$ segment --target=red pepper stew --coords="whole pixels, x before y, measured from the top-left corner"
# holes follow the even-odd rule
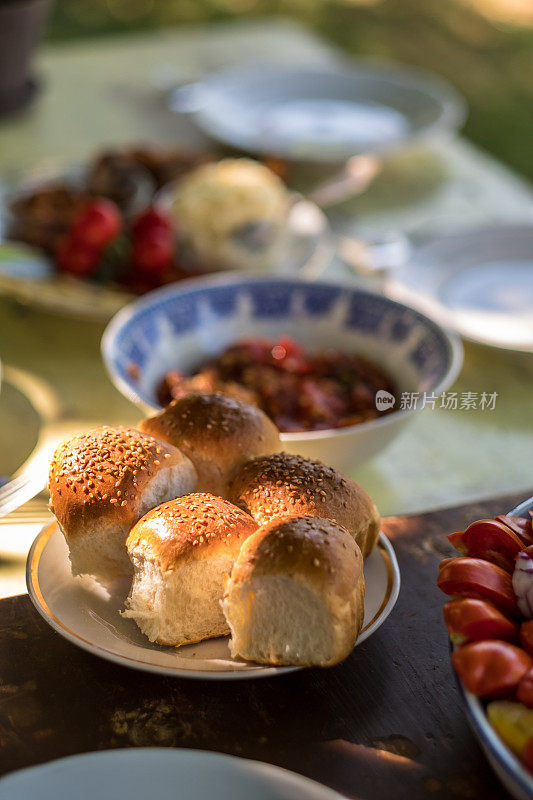
[[[394,387],[390,379],[381,369],[359,356],[330,351],[308,354],[293,340],[286,336],[274,342],[259,338],[243,340],[231,346],[219,355],[200,366],[192,376],[187,376],[178,371],[168,372],[159,384],[157,398],[162,406],[191,392],[221,392],[258,406],[273,420],[282,432],[309,431],[346,427],[374,419],[392,410],[381,411],[376,408],[376,391],[384,390],[394,395]]]

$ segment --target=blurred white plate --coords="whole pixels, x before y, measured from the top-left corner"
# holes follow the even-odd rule
[[[52,628],[74,644],[100,657],[140,670],[181,677],[224,679],[270,676],[290,672],[298,667],[267,667],[231,658],[227,638],[222,637],[179,648],[166,647],[150,643],[131,619],[124,619],[120,614],[129,586],[127,582],[117,583],[107,590],[89,577],[72,577],[66,543],[57,525],[54,521],[40,532],[29,553],[27,564],[27,586],[31,599],[39,612]],[[379,628],[391,612],[399,593],[400,579],[398,564],[392,546],[384,534],[380,534],[379,544],[365,563],[364,569],[366,589],[364,626],[357,643],[361,643]]]
[[[165,748],[132,748],[96,752],[64,758],[9,774],[0,780],[0,794],[3,800],[27,800],[32,797],[41,800],[75,797],[79,800],[166,800],[174,798],[181,800],[278,800],[341,800],[340,794],[309,779],[280,768],[255,761],[205,751]]]
[[[170,96],[169,104],[172,110],[192,113],[195,122],[211,136],[239,149],[297,160],[339,162],[359,153],[382,152],[431,133],[455,130],[461,123],[465,114],[463,102],[449,85],[437,77],[415,70],[396,66],[388,67],[362,62],[340,62],[324,68],[282,66],[273,63],[243,64],[213,73],[197,84],[177,88]]]
[[[533,225],[518,224],[486,227],[442,235],[414,248],[411,258],[394,272],[387,282],[386,291],[389,296],[408,302],[437,318],[441,324],[455,330],[468,340],[510,350],[532,352],[533,348]]]

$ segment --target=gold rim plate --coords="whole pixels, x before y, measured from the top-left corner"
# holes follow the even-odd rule
[[[269,677],[294,671],[301,667],[268,667],[230,658],[226,637],[214,639],[176,649],[150,643],[138,630],[133,620],[122,618],[120,614],[128,587],[118,583],[107,590],[88,577],[72,577],[67,547],[57,524],[54,520],[44,528],[34,542],[28,555],[26,577],[29,595],[37,610],[49,625],[67,640],[95,655],[119,664],[144,671],[179,677],[211,679],[235,679]],[[388,539],[381,532],[377,548],[365,563],[366,600],[365,619],[357,644],[361,644],[381,626],[395,605],[400,590],[400,574],[394,550]]]

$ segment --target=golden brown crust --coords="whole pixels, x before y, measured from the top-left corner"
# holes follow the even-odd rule
[[[276,519],[262,526],[244,542],[231,573],[232,587],[260,576],[290,576],[309,586],[314,592],[324,595],[334,595],[342,600],[349,601],[363,572],[363,561],[360,549],[354,540],[343,527],[329,520],[310,516]]]
[[[96,518],[105,520],[111,525],[115,523],[132,526],[138,518],[138,510],[143,490],[161,468],[174,466],[186,462],[193,469],[189,462],[178,449],[154,437],[133,429],[121,426],[113,427],[103,426],[66,440],[57,447],[51,462],[49,476],[51,506],[68,540],[83,532],[84,528]]]
[[[199,458],[214,460],[222,470],[233,473],[250,458],[278,451],[281,446],[278,429],[270,419],[258,408],[222,394],[210,394],[194,393],[173,401],[159,414],[141,421],[139,426],[142,431],[154,435],[179,448],[196,464]],[[227,474],[228,481],[233,474]]]
[[[366,557],[374,547],[379,531],[380,518],[375,505],[366,491],[350,478],[318,461],[287,453],[254,458],[242,467],[231,482],[228,498],[253,516],[261,525],[281,516],[314,516],[328,519],[342,526],[352,535]]]
[[[243,541],[257,529],[257,523],[245,512],[219,497],[204,493],[193,493],[163,504],[149,512],[133,527],[125,544],[130,554],[139,554],[157,560],[164,572],[170,571],[186,562],[215,557],[220,552],[236,556]]]

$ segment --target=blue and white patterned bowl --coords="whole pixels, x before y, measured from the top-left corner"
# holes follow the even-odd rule
[[[459,339],[419,312],[383,296],[361,289],[326,283],[267,277],[248,278],[233,273],[220,276],[183,282],[157,290],[121,310],[108,325],[102,340],[103,359],[113,382],[124,395],[145,410],[158,408],[155,389],[159,381],[168,370],[177,369],[187,372],[240,338],[253,336],[275,338],[284,335],[293,337],[311,351],[329,348],[365,356],[383,368],[392,378],[397,390],[396,409],[400,404],[401,394],[415,392],[440,394],[452,384],[462,365],[462,348]],[[285,450],[317,458],[346,471],[372,457],[392,440],[412,416],[414,410],[398,410],[372,421],[340,429],[282,434]]]

